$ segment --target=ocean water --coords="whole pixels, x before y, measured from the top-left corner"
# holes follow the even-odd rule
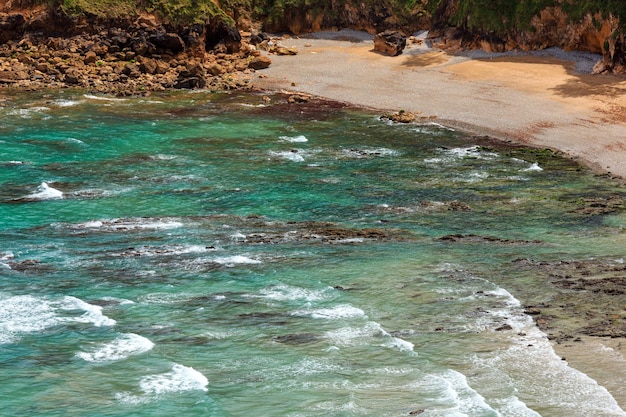
[[[618,186],[548,152],[499,146],[434,123],[389,125],[373,114],[329,103],[289,105],[277,95],[268,103],[260,94],[173,93],[142,98],[114,99],[70,91],[4,94],[0,102],[0,368],[0,408],[6,416],[409,416],[626,416],[606,389],[556,355],[546,336],[523,311],[524,295],[551,290],[531,270],[517,270],[515,260],[603,259],[607,262],[623,263],[624,214],[590,215],[577,210],[584,200],[625,193]]]

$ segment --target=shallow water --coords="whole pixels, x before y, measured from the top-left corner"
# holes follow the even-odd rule
[[[181,93],[121,100],[67,92],[8,96],[0,105],[0,357],[5,382],[0,387],[0,405],[7,415],[76,416],[201,416],[396,416],[421,412],[421,416],[611,416],[626,415],[603,387],[559,358],[517,299],[548,289],[530,271],[515,269],[515,259],[596,259],[623,263],[624,215],[586,215],[576,211],[584,199],[625,193],[622,188],[548,152],[499,147],[433,123],[388,126],[374,115],[329,104],[288,106],[275,96],[270,106],[258,94]]]

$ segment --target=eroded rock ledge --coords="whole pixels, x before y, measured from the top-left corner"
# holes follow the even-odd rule
[[[149,15],[143,15],[132,21],[121,20],[101,22],[97,20],[71,23],[67,30],[59,28],[67,17],[44,14],[32,16],[19,13],[0,13],[0,86],[27,89],[78,87],[95,92],[119,95],[144,95],[150,92],[173,88],[212,88],[217,90],[246,89],[252,73],[269,65],[271,61],[260,53],[237,28],[218,21],[186,26],[170,26]]]

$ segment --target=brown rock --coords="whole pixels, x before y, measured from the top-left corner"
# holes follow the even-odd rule
[[[66,71],[64,79],[65,83],[70,84],[79,84],[80,80],[80,73],[77,69],[73,68],[71,68]]]
[[[416,118],[416,114],[412,112],[408,112],[403,110],[398,111],[400,112],[389,114],[385,114],[380,118],[385,119],[398,123],[409,123],[413,122]]]
[[[271,48],[271,52],[276,54],[279,55],[297,55],[298,52],[296,48],[291,48],[279,46],[278,46]]]
[[[158,33],[151,36],[150,40],[157,48],[161,48],[165,50],[169,50],[175,53],[181,52],[185,50],[185,43],[179,35],[175,33],[165,33],[161,32],[163,33]]]
[[[388,30],[377,34],[374,38],[374,50],[388,56],[395,56],[400,55],[406,46],[406,36],[398,31]]]
[[[21,54],[17,56],[18,61],[24,64],[31,66],[35,64],[35,60],[29,55],[27,54]]]
[[[140,63],[139,65],[139,69],[142,73],[151,74],[155,74],[157,69],[157,63],[155,60],[147,58],[143,58]]]
[[[98,60],[98,58],[97,54],[93,51],[89,51],[85,54],[84,61],[84,62],[86,65],[93,64]]]
[[[170,68],[170,64],[162,60],[157,60],[155,69],[154,73],[157,74],[163,74],[167,73]]]
[[[255,57],[249,62],[248,67],[253,69],[255,70],[259,70],[267,68],[271,65],[271,59],[265,56],[261,55],[256,57]]]
[[[49,64],[45,62],[40,62],[36,64],[35,68],[39,71],[46,74],[50,72],[51,68]]]
[[[214,76],[220,75],[224,73],[225,73],[224,67],[218,63],[214,63],[210,64],[207,68],[208,73]]]
[[[307,95],[301,94],[295,94],[290,96],[289,95],[288,102],[291,103],[306,103],[310,101],[311,97]]]

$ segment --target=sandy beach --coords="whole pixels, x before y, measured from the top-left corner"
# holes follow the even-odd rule
[[[435,48],[426,41],[409,45],[402,55],[395,57],[384,56],[373,51],[372,36],[359,32],[341,31],[320,33],[279,41],[280,45],[298,48],[297,56],[270,56],[273,65],[258,73],[254,83],[259,89],[299,92],[348,103],[382,112],[403,110],[414,112],[450,127],[535,147],[557,150],[598,172],[626,179],[626,76],[590,75],[591,67],[601,58],[590,54],[568,53],[558,50],[529,53],[489,54],[480,52],[453,54]],[[554,343],[556,353],[610,391],[622,408],[626,408],[626,340],[622,338],[583,337],[578,342]]]
[[[388,57],[373,51],[372,35],[345,30],[338,32],[326,32],[279,41],[281,46],[298,48],[297,56],[271,56],[272,65],[261,72],[255,83],[259,88],[302,92],[383,111],[404,111],[419,112],[422,117],[430,117],[445,125],[520,143],[558,150],[599,172],[626,178],[626,77],[609,75],[589,75],[590,70],[600,56],[551,50],[532,54],[491,54],[482,53],[452,54],[432,47],[428,41],[408,45],[403,54],[396,57]]]

